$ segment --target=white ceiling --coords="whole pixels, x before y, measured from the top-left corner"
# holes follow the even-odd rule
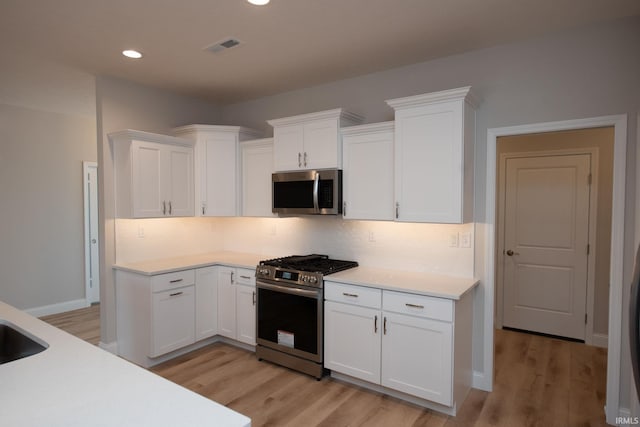
[[[113,76],[223,103],[232,103],[482,48],[565,30],[573,27],[640,14],[640,0],[274,0],[265,7],[252,6],[244,0],[0,0],[0,47],[5,52],[19,48],[97,75]],[[243,42],[241,46],[215,55],[202,49],[228,36],[234,37]],[[119,53],[128,47],[144,52],[144,58],[136,61],[125,58]]]

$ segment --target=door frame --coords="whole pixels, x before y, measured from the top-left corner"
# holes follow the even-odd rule
[[[583,148],[501,153],[498,167],[500,171],[497,195],[498,199],[498,216],[496,222],[496,308],[494,328],[499,328],[503,327],[504,305],[503,296],[504,288],[504,278],[503,274],[504,256],[505,217],[504,219],[506,191],[504,192],[506,164],[506,159],[540,157],[549,157],[575,155],[591,155],[590,172],[592,176],[589,197],[588,239],[589,249],[587,264],[586,306],[587,322],[585,326],[585,344],[594,345],[593,319],[594,313],[595,273],[596,238],[598,183],[599,172],[598,168],[599,160],[599,149],[595,147]]]
[[[97,172],[98,165],[97,162],[83,161],[83,185],[84,229],[84,259],[85,281],[85,298],[87,306],[91,305],[92,301],[90,297],[91,291],[91,278],[90,274],[91,254],[90,227],[91,229],[91,215],[93,214],[96,221],[98,221],[99,209],[95,212],[91,213],[88,186],[89,182],[87,177],[90,169],[95,168]],[[98,193],[98,183],[92,183],[92,188]],[[99,283],[100,278],[99,271],[96,277]]]
[[[496,255],[495,248],[496,192],[496,149],[497,137],[532,133],[614,126],[614,158],[613,181],[611,249],[609,316],[607,378],[606,405],[605,410],[607,422],[613,424],[620,411],[620,371],[622,316],[623,289],[625,196],[627,133],[627,114],[607,116],[497,128],[489,128],[487,132],[485,197],[486,201],[484,223],[484,259],[480,268],[484,270],[482,275],[485,279],[483,333],[484,338],[483,359],[483,372],[475,377],[474,386],[489,391],[493,389],[494,339],[495,284]]]

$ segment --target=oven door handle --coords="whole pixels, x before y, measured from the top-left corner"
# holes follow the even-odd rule
[[[314,298],[318,298],[320,294],[319,291],[301,289],[299,288],[283,286],[270,284],[263,282],[257,282],[256,284],[258,288],[261,288],[281,292],[295,295],[308,296]]]

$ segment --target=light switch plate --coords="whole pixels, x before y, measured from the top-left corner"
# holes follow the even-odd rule
[[[469,232],[463,232],[465,233],[460,233],[460,247],[463,248],[471,248],[471,233]]]
[[[458,247],[459,245],[459,240],[458,233],[451,233],[449,237],[449,247]]]

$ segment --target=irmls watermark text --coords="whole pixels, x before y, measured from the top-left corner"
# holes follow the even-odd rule
[[[623,425],[640,425],[640,417],[635,416],[637,417],[616,417],[615,421],[616,425],[622,426]]]

